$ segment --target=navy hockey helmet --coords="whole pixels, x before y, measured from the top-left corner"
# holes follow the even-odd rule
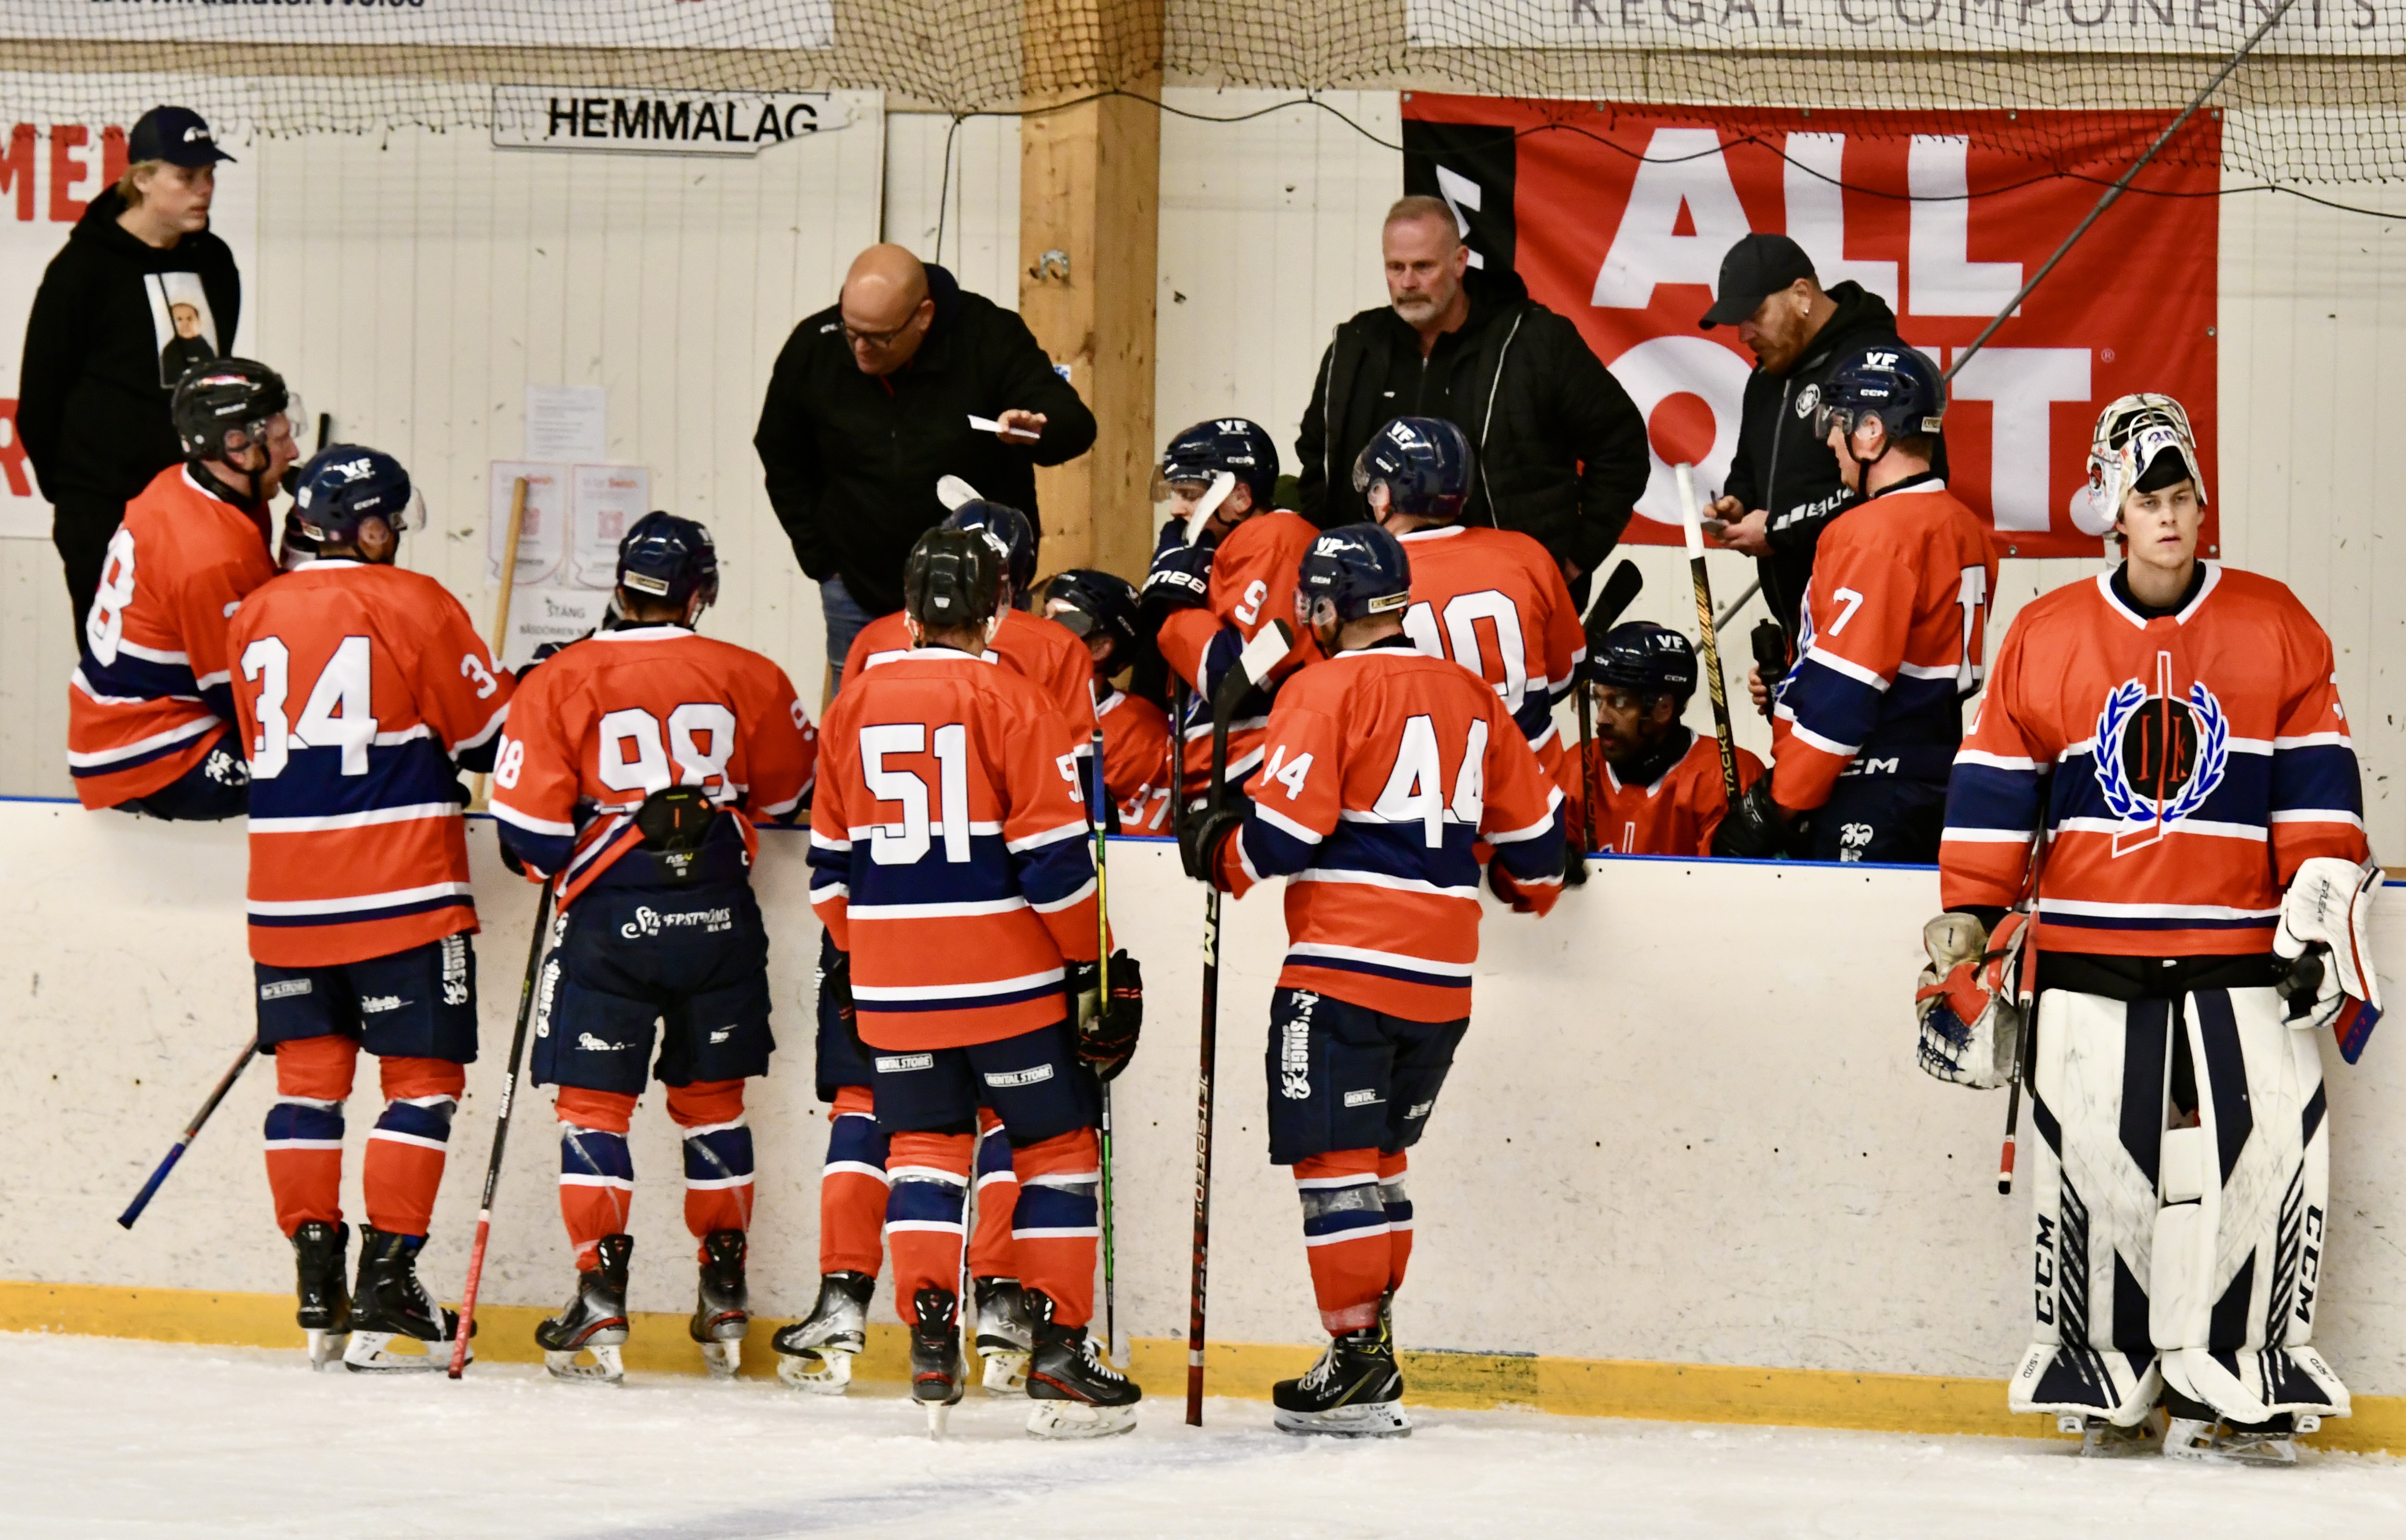
[[[1472,486],[1473,455],[1465,434],[1450,420],[1424,417],[1402,417],[1387,422],[1357,456],[1352,475],[1354,489],[1366,496],[1374,485],[1385,485],[1390,510],[1402,514],[1450,521],[1459,519]]]
[[[983,535],[995,547],[1001,569],[1012,586],[1015,602],[1024,602],[1034,575],[1038,555],[1038,536],[1031,519],[1021,510],[1008,504],[974,499],[954,509],[944,520],[943,528]]]
[[[1882,344],[1856,349],[1839,359],[1821,388],[1816,414],[1816,436],[1826,439],[1833,425],[1850,437],[1861,420],[1875,417],[1884,424],[1889,441],[1907,436],[1929,436],[1940,433],[1946,398],[1946,388],[1938,369],[1923,353],[1900,344]]]
[[[619,589],[680,609],[698,595],[704,608],[715,602],[719,591],[718,565],[713,539],[701,523],[662,511],[652,511],[635,523],[620,540],[615,579]]]
[[[1234,417],[1201,421],[1172,437],[1159,462],[1153,494],[1154,502],[1166,501],[1170,484],[1207,482],[1224,471],[1250,489],[1254,509],[1266,512],[1273,506],[1280,468],[1278,450],[1268,432],[1252,420]]]
[[[1114,643],[1112,660],[1115,665],[1133,660],[1139,640],[1139,596],[1134,586],[1113,573],[1090,569],[1072,569],[1052,578],[1043,591],[1044,614],[1083,639],[1103,635]]]
[[[1376,524],[1363,523],[1340,527],[1318,535],[1300,563],[1295,604],[1298,621],[1309,628],[1322,600],[1332,603],[1339,623],[1402,612],[1410,602],[1410,573],[1408,557],[1398,538]]]
[[[170,403],[171,418],[186,460],[230,460],[232,456],[264,440],[277,417],[285,417],[296,440],[303,431],[304,414],[299,399],[276,371],[253,360],[222,357],[191,364],[175,386]]]
[[[323,449],[300,470],[293,496],[300,532],[320,545],[352,544],[366,518],[382,519],[396,536],[406,530],[421,530],[427,521],[424,502],[403,465],[389,454],[356,445],[335,445]]]
[[[941,525],[923,533],[908,556],[904,575],[905,614],[925,631],[984,626],[1001,612],[999,587],[1004,577],[1001,554],[984,531],[970,532]]]
[[[1614,627],[1586,661],[1585,673],[1593,684],[1624,687],[1644,696],[1670,695],[1683,706],[1694,690],[1699,676],[1696,654],[1687,636],[1677,630],[1649,621],[1631,621]]]

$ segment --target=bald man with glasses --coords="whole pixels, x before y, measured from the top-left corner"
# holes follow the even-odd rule
[[[903,562],[918,535],[945,517],[935,488],[944,475],[959,476],[984,497],[1023,509],[1041,532],[1033,470],[1075,459],[1093,445],[1095,417],[1015,314],[962,289],[947,269],[922,262],[902,247],[880,244],[855,258],[837,303],[798,324],[776,361],[755,440],[771,502],[805,573],[820,584],[832,685],[854,636],[870,620],[900,608]]]

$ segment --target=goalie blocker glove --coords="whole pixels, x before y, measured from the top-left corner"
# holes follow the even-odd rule
[[[1989,934],[1976,915],[1950,911],[1927,923],[1922,937],[1930,963],[1920,971],[1915,998],[1919,1028],[1918,1064],[1934,1079],[1976,1089],[1993,1089],[2009,1083],[2018,1063],[2023,1019],[2017,997],[2017,980],[2028,916],[2010,911]]]
[[[1111,954],[1109,998],[1102,998],[1099,965],[1088,961],[1069,964],[1069,990],[1076,1008],[1077,1052],[1102,1081],[1110,1081],[1125,1069],[1137,1047],[1143,1021],[1143,990],[1140,965],[1123,948]]]
[[[2292,963],[2281,988],[2291,1026],[2307,1029],[2331,1024],[2346,1062],[2356,1063],[2382,1012],[2377,974],[2369,943],[2368,930],[2372,899],[2384,876],[2378,865],[2325,856],[2303,860],[2284,897],[2281,920],[2272,941],[2274,953]]]

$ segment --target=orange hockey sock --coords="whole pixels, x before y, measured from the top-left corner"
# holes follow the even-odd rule
[[[1014,1151],[1018,1187],[1012,1237],[1023,1287],[1043,1293],[1054,1302],[1054,1321],[1065,1326],[1083,1325],[1092,1318],[1098,1227],[1099,1148],[1096,1129],[1081,1128]]]
[[[358,1047],[348,1037],[330,1036],[280,1042],[275,1048],[278,1096],[265,1119],[264,1142],[267,1174],[280,1228],[289,1236],[309,1222],[339,1222],[342,1154],[345,1129],[343,1105],[352,1088]]]
[[[957,1295],[964,1238],[964,1206],[972,1161],[971,1136],[914,1132],[892,1134],[887,1173],[890,1183],[885,1227],[892,1256],[897,1310],[906,1324],[916,1321],[913,1300],[920,1290],[933,1288]]]
[[[633,1183],[631,1159],[626,1137],[637,1098],[629,1095],[562,1086],[556,1098],[556,1114],[561,1125],[560,1202],[563,1220],[581,1271],[599,1267],[598,1241],[604,1236],[627,1232]]]
[[[451,1117],[465,1082],[464,1066],[449,1060],[392,1055],[380,1060],[380,1079],[387,1105],[370,1136],[362,1164],[363,1196],[368,1222],[378,1230],[400,1235],[426,1236],[446,1162]]]
[[[989,1109],[981,1109],[975,1166],[977,1187],[975,1228],[969,1243],[971,1273],[975,1278],[1020,1278],[1012,1242],[1013,1215],[1019,1193],[1012,1149],[998,1118]]]
[[[744,1082],[739,1080],[667,1087],[666,1100],[669,1116],[685,1130],[686,1220],[697,1241],[718,1230],[748,1231],[755,1192],[753,1141],[743,1110]],[[708,1255],[698,1248],[698,1261],[708,1262]]]
[[[1305,1245],[1323,1327],[1336,1335],[1376,1323],[1378,1302],[1387,1286],[1394,1261],[1389,1220],[1380,1197],[1378,1151],[1364,1149],[1310,1156],[1295,1163],[1294,1170],[1303,1211]]]
[[[1381,1153],[1377,1167],[1381,1204],[1389,1225],[1391,1254],[1387,1291],[1399,1291],[1405,1278],[1413,1245],[1413,1212],[1405,1180],[1408,1162],[1406,1152]]]
[[[829,1115],[830,1130],[820,1192],[821,1272],[854,1271],[874,1279],[880,1271],[883,1256],[883,1231],[889,1196],[887,1177],[888,1139],[873,1116],[871,1093],[868,1087],[840,1087]]]

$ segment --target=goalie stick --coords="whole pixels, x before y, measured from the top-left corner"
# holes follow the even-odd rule
[[[2000,1195],[2012,1194],[2017,1159],[2017,1125],[2024,1081],[2030,1075],[2036,1027],[2035,982],[2038,950],[2036,940],[2038,892],[2048,841],[2047,817],[2051,789],[2051,776],[2040,781],[2037,808],[2038,815],[2023,903],[2026,918],[2017,972],[2017,1010],[2020,1017],[2014,1072],[2011,1081],[1997,1185]]]
[[[1205,1372],[1206,1312],[1218,996],[1221,892],[1207,876],[1197,1097],[1196,1159],[1185,1423],[1203,1426],[1202,1405]],[[1264,681],[1293,647],[1293,633],[1283,622],[1273,619],[1256,634],[1215,688],[1210,701],[1212,732],[1206,814],[1214,818],[1224,811],[1229,724],[1238,703]]]

